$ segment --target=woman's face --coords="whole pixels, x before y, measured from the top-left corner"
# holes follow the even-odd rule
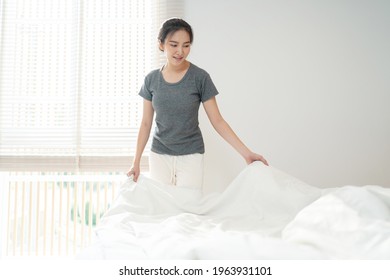
[[[190,42],[190,37],[188,33],[184,30],[178,30],[172,34],[168,35],[164,42],[165,43],[160,44],[160,49],[163,50],[167,59],[169,64],[173,66],[180,66],[186,59],[190,52],[191,43]]]

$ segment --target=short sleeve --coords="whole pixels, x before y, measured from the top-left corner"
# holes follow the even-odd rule
[[[215,96],[219,93],[211,78],[209,74],[206,74],[201,87],[201,91],[200,93],[201,97],[201,101],[204,102],[211,98]]]
[[[148,76],[146,76],[144,80],[144,82],[140,90],[139,95],[145,99],[151,101],[152,101],[152,94],[148,88]]]

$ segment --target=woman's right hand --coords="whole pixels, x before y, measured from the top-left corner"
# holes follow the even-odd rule
[[[133,176],[133,181],[136,182],[137,182],[138,178],[140,174],[140,166],[136,164],[133,164],[129,171],[128,170],[127,175],[128,177]]]

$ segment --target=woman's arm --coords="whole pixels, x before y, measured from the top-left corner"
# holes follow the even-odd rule
[[[143,151],[149,138],[153,120],[154,110],[152,106],[152,102],[144,99],[143,106],[143,115],[138,135],[137,142],[136,152],[134,157],[133,164],[129,171],[127,172],[127,176],[134,175],[132,179],[136,182],[139,176],[140,172],[140,163]]]
[[[249,164],[255,161],[260,161],[267,165],[268,165],[267,161],[265,160],[263,156],[254,153],[247,147],[245,145],[237,136],[229,125],[223,118],[219,111],[215,97],[213,97],[203,103],[204,108],[209,119],[214,128],[222,138],[226,140],[245,160],[247,164]]]

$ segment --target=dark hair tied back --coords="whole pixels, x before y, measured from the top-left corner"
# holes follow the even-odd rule
[[[191,45],[193,41],[193,34],[191,26],[185,21],[183,19],[177,18],[170,18],[163,23],[160,29],[158,36],[159,43],[164,44],[165,40],[167,36],[179,30],[184,30],[189,34],[190,40]]]

